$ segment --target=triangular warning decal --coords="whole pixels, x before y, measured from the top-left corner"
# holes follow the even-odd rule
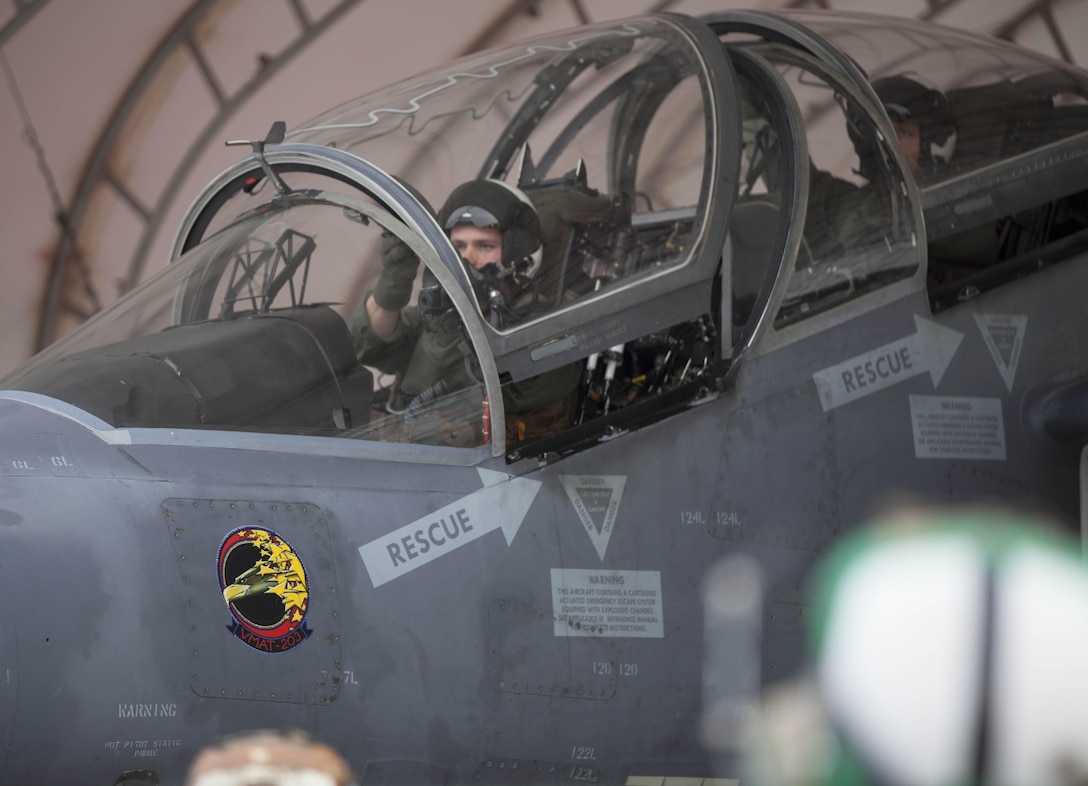
[[[974,317],[992,357],[1010,392],[1013,386],[1027,324],[1027,315],[974,314]]]
[[[601,560],[603,561],[613,529],[626,482],[626,476],[572,475],[562,475],[558,477],[575,509]]]

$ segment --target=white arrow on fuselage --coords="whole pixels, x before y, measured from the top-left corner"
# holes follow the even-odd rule
[[[363,546],[358,549],[374,586],[378,587],[449,553],[497,529],[502,529],[509,547],[517,533],[542,483],[535,480],[511,477],[499,472],[477,469],[485,487]]]
[[[963,334],[915,315],[916,333],[817,372],[813,376],[824,412],[861,398],[923,373],[930,373],[935,388],[939,384],[963,338]]]

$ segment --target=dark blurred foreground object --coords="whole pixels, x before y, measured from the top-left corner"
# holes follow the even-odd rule
[[[193,761],[186,780],[186,786],[352,786],[355,781],[349,766],[335,750],[327,745],[313,740],[301,730],[260,730],[226,738],[203,749]]]
[[[1083,675],[1088,658],[1088,569],[1078,545],[1043,519],[1008,511],[975,509],[962,511],[903,511],[840,542],[821,564],[810,590],[809,638],[812,681],[783,687],[768,697],[749,741],[750,774],[758,783],[922,786],[997,784],[1032,786],[1088,783],[1088,685]]]

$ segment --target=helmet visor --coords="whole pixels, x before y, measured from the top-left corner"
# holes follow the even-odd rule
[[[480,228],[500,228],[500,222],[492,213],[481,207],[480,206],[463,206],[452,211],[443,228],[447,231],[458,225],[470,225]]]
[[[884,107],[893,120],[904,121],[912,118],[912,113],[909,108],[899,103],[889,102],[884,102]]]

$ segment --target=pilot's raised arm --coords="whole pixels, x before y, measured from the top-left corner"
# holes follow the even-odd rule
[[[364,301],[370,329],[380,338],[389,340],[397,326],[401,310],[409,304],[420,261],[407,245],[391,234],[387,233],[383,236],[380,246],[382,270],[375,288]]]
[[[425,295],[423,305],[409,305],[420,262],[408,245],[392,236],[383,237],[380,248],[382,269],[374,289],[368,293],[350,321],[351,334],[360,363],[398,377],[385,408],[391,412],[403,412],[415,398],[441,380],[449,393],[477,383],[466,367],[465,358],[459,347],[461,340],[460,323],[447,299],[445,304],[450,313],[439,319],[434,305],[428,303]],[[423,293],[440,291],[430,271],[425,271]]]

